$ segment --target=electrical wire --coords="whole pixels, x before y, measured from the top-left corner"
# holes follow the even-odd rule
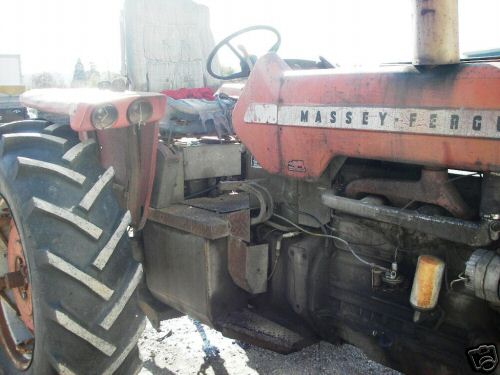
[[[267,221],[263,223],[277,230],[284,232],[289,232],[294,230],[296,228],[292,227],[287,227],[280,224],[274,222],[270,220]]]
[[[282,216],[277,214],[273,214],[273,216],[283,221],[304,233],[313,236],[326,238],[330,238],[334,240],[338,241],[344,244],[354,257],[360,262],[372,268],[376,268],[386,272],[390,272],[391,270],[387,268],[371,262],[367,261],[359,256],[354,250],[351,246],[349,242],[337,236],[319,233],[315,233],[307,230],[300,226],[296,224],[292,221]]]
[[[271,272],[268,277],[268,281],[271,280],[277,268],[278,263],[281,253],[281,244],[284,238],[285,239],[294,237],[301,234],[299,233],[301,232],[288,232],[283,234],[277,239],[275,253],[275,259]]]
[[[275,260],[271,271],[267,279],[267,281],[270,281],[274,275],[275,271],[276,271],[280,255],[280,253],[278,253],[275,258]]]
[[[338,229],[331,227],[333,226],[327,225],[329,224],[324,224],[324,227],[332,232],[338,231],[336,230]]]
[[[333,231],[333,228],[328,226],[327,224],[323,224],[317,217],[310,213],[300,210],[297,208],[292,206],[286,202],[284,202],[285,207],[286,207],[291,210],[300,215],[308,216],[318,223],[321,229],[324,234],[328,234],[327,233],[326,229]]]
[[[466,282],[468,280],[467,277],[465,277],[464,273],[460,273],[456,279],[452,281],[451,281],[449,286],[452,291],[454,291],[453,287],[454,285],[455,284],[461,282]]]

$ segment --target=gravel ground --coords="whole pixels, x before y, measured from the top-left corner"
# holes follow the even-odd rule
[[[183,317],[162,322],[161,331],[157,332],[149,323],[139,342],[140,355],[145,365],[139,375],[162,374],[238,375],[257,374],[289,375],[300,374],[386,374],[395,375],[399,373],[370,360],[358,349],[350,345],[334,345],[324,342],[308,347],[299,352],[287,355],[282,355],[223,337],[220,333],[186,317]]]

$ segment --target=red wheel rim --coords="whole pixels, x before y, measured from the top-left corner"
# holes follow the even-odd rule
[[[17,228],[13,220],[11,220],[7,254],[8,272],[21,271],[28,281],[28,270],[23,248]],[[31,289],[29,282],[26,285],[22,287],[12,289],[13,296],[20,313],[20,318],[31,333],[34,333],[33,312],[32,306]]]
[[[3,244],[3,259],[2,272],[8,271],[2,276],[0,295],[1,299],[0,308],[0,343],[5,353],[16,368],[23,370],[27,369],[31,363],[34,346],[34,326],[31,287],[29,282],[28,269],[23,247],[17,226],[11,217],[8,208],[2,208],[0,220],[0,234]],[[7,275],[15,274],[22,277],[22,281],[12,286],[6,281]]]

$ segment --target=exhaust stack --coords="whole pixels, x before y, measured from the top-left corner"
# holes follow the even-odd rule
[[[456,64],[460,62],[459,47],[458,18],[458,0],[413,0],[414,9],[415,39],[413,65],[435,65]]]

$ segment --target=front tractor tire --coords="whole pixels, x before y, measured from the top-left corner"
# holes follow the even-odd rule
[[[0,190],[3,220],[1,230],[4,255],[0,257],[2,275],[19,269],[8,265],[7,259],[23,254],[16,265],[25,263],[27,273],[21,301],[18,297],[20,288],[5,288],[0,305],[0,367],[8,374],[91,374],[136,373],[139,369],[137,342],[144,328],[145,318],[136,303],[136,288],[142,281],[142,265],[133,259],[127,232],[131,214],[120,208],[112,190],[113,168],[104,171],[99,162],[97,145],[93,140],[79,141],[77,135],[69,127],[40,120],[29,120],[0,126]],[[32,335],[33,339],[25,340],[20,327]],[[24,304],[31,306],[33,312],[26,314]],[[17,230],[20,239],[14,238]],[[6,345],[10,341],[16,345]]]

